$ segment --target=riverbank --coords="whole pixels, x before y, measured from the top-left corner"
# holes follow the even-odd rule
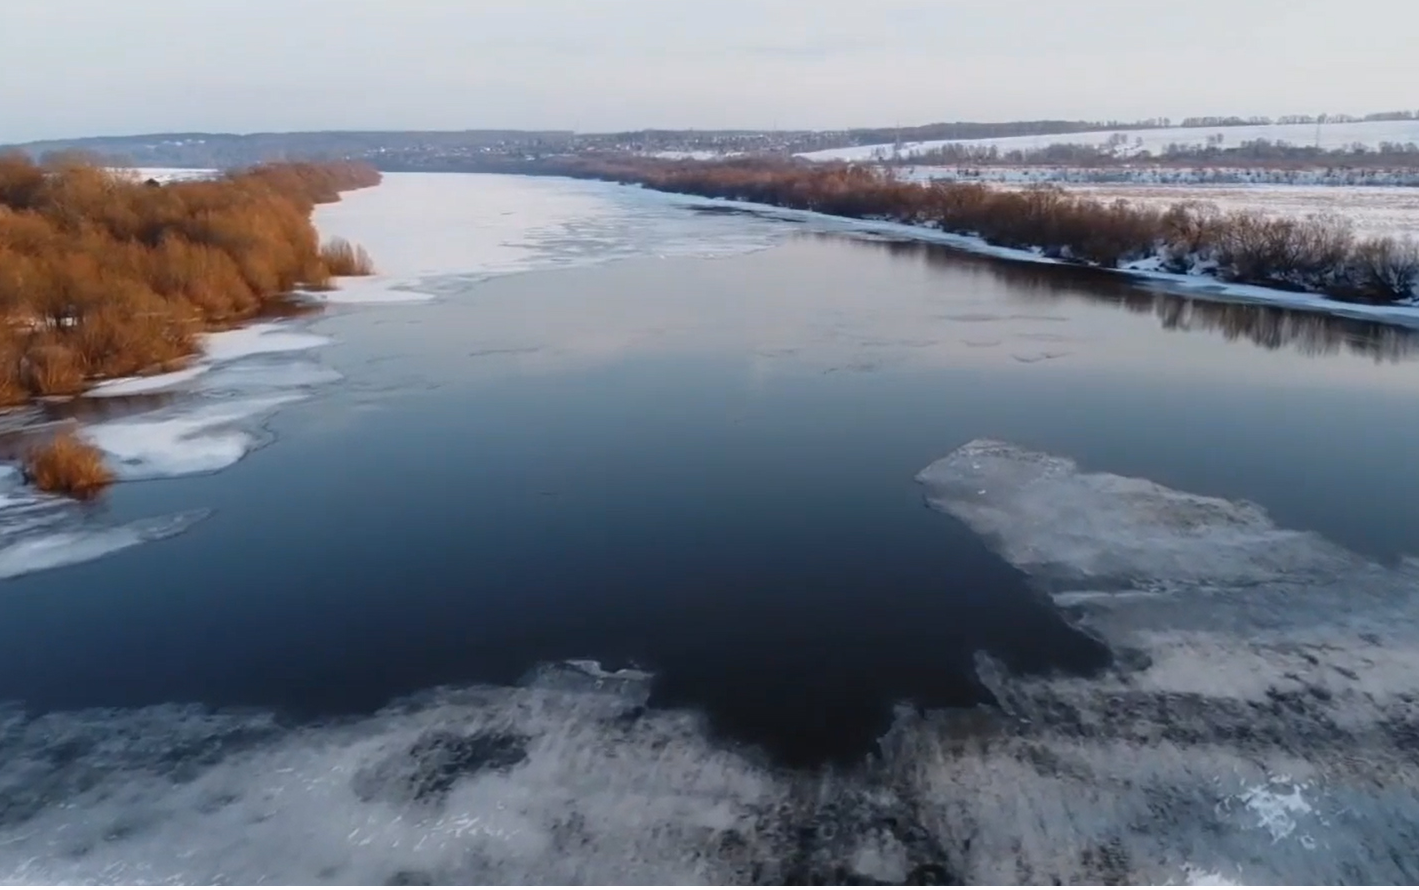
[[[332,290],[337,276],[371,275],[374,265],[363,249],[338,238],[322,246],[311,219],[315,205],[339,201],[341,192],[378,184],[381,174],[365,164],[272,164],[196,179],[166,182],[70,159],[41,165],[17,155],[0,162],[0,408],[92,391],[105,396],[152,391],[201,373],[209,332],[230,330],[283,309],[297,290]],[[64,434],[30,448],[23,463],[26,480],[46,491],[89,497],[113,479],[95,445]]]
[[[1002,190],[976,183],[906,182],[876,167],[811,165],[760,161],[727,163],[665,162],[617,159],[536,162],[516,172],[602,179],[727,202],[726,206],[810,215],[813,220],[899,237],[928,240],[1007,259],[1081,266],[1128,275],[1205,298],[1243,300],[1413,325],[1419,324],[1415,287],[1419,280],[1419,246],[1409,239],[1357,235],[1342,217],[1277,218],[1244,211],[1227,212],[1191,201],[1163,209],[1073,196],[1059,189]]]
[[[378,184],[381,175],[368,165],[283,163],[238,170],[214,178],[163,183],[77,161],[39,166],[21,155],[0,159],[0,352],[0,406],[15,406],[37,398],[77,395],[101,381],[181,371],[199,352],[202,333],[229,329],[272,310],[299,289],[332,289],[335,275],[370,271],[367,257],[348,243],[321,244],[310,215],[317,204],[339,201],[340,192]]]

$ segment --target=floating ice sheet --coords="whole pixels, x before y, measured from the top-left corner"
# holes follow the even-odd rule
[[[292,330],[286,325],[274,322],[263,322],[236,329],[209,334],[204,337],[204,352],[209,361],[224,362],[255,355],[302,351],[327,345],[332,341],[328,338],[302,331]]]
[[[1070,459],[1038,453],[1002,442],[982,439],[970,442],[921,471],[917,477],[931,506],[954,515],[995,544],[1006,560],[1046,582],[1087,589],[1089,585],[1133,587],[1150,584],[1247,584],[1306,574],[1333,574],[1354,566],[1357,558],[1314,534],[1277,528],[1261,507],[1251,503],[1179,492],[1148,480],[1081,471]]]
[[[65,531],[44,530],[33,533],[20,533],[0,548],[0,579],[8,579],[39,571],[90,561],[142,543],[159,540],[180,534],[207,515],[203,510],[156,518],[140,520],[117,526],[93,526],[76,517]]]
[[[344,376],[332,368],[310,361],[292,361],[284,357],[277,361],[241,362],[219,367],[203,377],[199,389],[209,393],[222,392],[251,393],[261,391],[310,388],[340,381]]]
[[[210,366],[204,363],[197,363],[187,368],[173,372],[143,377],[119,378],[102,382],[86,391],[85,395],[92,397],[112,397],[136,395],[164,391],[195,379],[208,371]]]
[[[118,421],[103,422],[86,427],[81,434],[109,456],[111,465],[120,478],[130,480],[176,476],[220,470],[237,462],[261,441],[257,426],[260,420],[282,405],[301,400],[304,396],[295,392],[226,402],[219,402],[173,412],[158,412]]]

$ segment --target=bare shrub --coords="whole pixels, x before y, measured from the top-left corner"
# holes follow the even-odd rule
[[[32,449],[25,455],[23,471],[27,481],[44,491],[85,499],[94,497],[115,480],[113,475],[104,462],[102,451],[69,432],[57,435],[47,442]]]
[[[354,245],[342,238],[334,238],[321,248],[320,254],[325,268],[329,275],[340,277],[349,276],[367,276],[374,274],[374,265],[372,259],[364,247]]]
[[[328,260],[334,260],[346,275],[373,267],[366,251],[346,244],[326,256],[309,216],[314,203],[338,199],[339,191],[378,183],[379,173],[363,163],[271,164],[234,172],[222,178],[153,185],[74,157],[56,157],[39,166],[22,155],[0,155],[0,403],[13,404],[27,396],[78,393],[91,378],[143,373],[170,368],[195,351],[195,335],[204,328],[228,326],[281,303],[297,286],[329,287]]]
[[[1414,298],[1419,290],[1419,244],[1410,239],[1376,238],[1360,242],[1350,256],[1349,267],[1352,282],[1359,298],[1380,302],[1390,302]]]
[[[76,394],[84,388],[85,376],[82,358],[75,350],[66,345],[56,342],[47,342],[42,345],[32,346],[25,352],[20,365],[21,379],[29,393],[40,396]]]

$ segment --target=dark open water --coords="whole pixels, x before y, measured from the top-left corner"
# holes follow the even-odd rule
[[[119,486],[100,509],[119,519],[206,507],[216,513],[183,535],[88,563],[0,582],[0,700],[22,700],[31,711],[184,702],[277,709],[295,718],[373,711],[394,697],[441,684],[514,683],[541,662],[579,658],[655,672],[653,704],[702,708],[717,731],[794,764],[861,758],[885,727],[894,704],[971,705],[987,696],[971,676],[972,653],[986,649],[1020,670],[1089,672],[1108,662],[1107,649],[1068,624],[962,524],[923,505],[913,474],[963,442],[987,435],[1188,491],[1257,500],[1285,527],[1310,529],[1382,560],[1419,551],[1419,369],[1414,336],[1394,329],[1259,308],[1190,303],[1098,276],[1016,266],[926,247],[804,235],[758,253],[720,258],[641,259],[471,283],[433,304],[332,309],[310,325],[338,341],[317,355],[347,377],[270,421],[274,443],[219,474]]]

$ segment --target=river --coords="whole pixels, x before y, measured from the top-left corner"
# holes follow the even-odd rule
[[[1419,880],[1419,779],[1406,734],[1419,724],[1412,599],[1418,550],[1419,335],[1404,329],[1246,304],[1199,302],[1089,271],[1024,265],[601,183],[454,174],[396,174],[317,213],[321,229],[367,245],[384,274],[336,293],[322,312],[219,340],[203,370],[158,392],[47,406],[45,419],[80,418],[129,479],[91,509],[29,499],[11,478],[0,500],[0,701],[0,869],[13,880],[240,882],[966,880]],[[1316,652],[1335,654],[1324,681],[1300,675]]]

